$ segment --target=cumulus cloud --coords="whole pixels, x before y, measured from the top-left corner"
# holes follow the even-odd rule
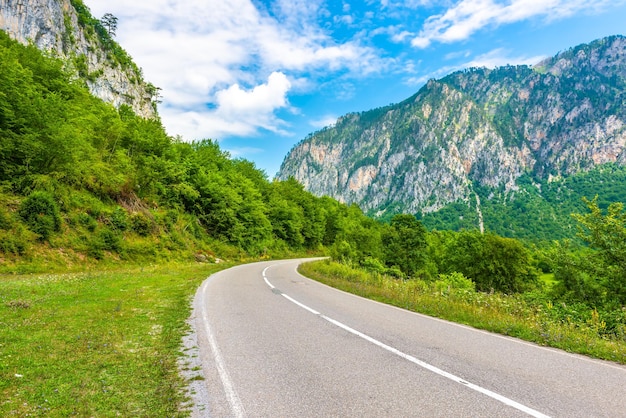
[[[507,65],[534,65],[546,58],[545,56],[511,56],[508,51],[502,48],[497,48],[485,53],[477,56],[469,60],[459,62],[459,64],[443,66],[432,72],[418,76],[413,76],[406,79],[404,84],[414,87],[424,85],[428,80],[441,78],[450,73],[464,69],[475,67],[495,68]],[[445,59],[466,58],[470,55],[468,51],[460,51],[455,53],[449,53]]]
[[[591,11],[599,9],[611,3],[606,0],[508,0],[504,1],[492,0],[462,0],[440,14],[430,16],[425,22],[418,36],[412,39],[411,44],[417,48],[425,48],[435,41],[450,43],[467,39],[475,32],[486,27],[512,23],[535,17],[542,17],[548,20],[561,19],[582,11]]]
[[[315,73],[348,72],[358,76],[380,71],[384,63],[373,48],[361,45],[356,41],[337,42],[317,24],[317,17],[328,14],[323,0],[275,0],[267,10],[258,2],[251,0],[190,0],[186,1],[154,0],[147,2],[129,2],[125,0],[84,0],[96,18],[109,11],[119,18],[117,39],[142,67],[146,78],[162,89],[161,117],[169,132],[191,138],[211,137],[219,139],[229,135],[251,134],[260,129],[283,133],[284,124],[276,115],[277,111],[288,106],[288,97],[291,87],[290,79],[312,78]]]
[[[218,138],[234,135],[240,136],[253,134],[256,130],[260,128],[279,133],[285,133],[282,129],[283,123],[274,113],[279,109],[289,107],[287,96],[292,84],[282,72],[273,72],[268,78],[266,83],[258,85],[251,89],[244,89],[238,84],[234,84],[227,88],[216,92],[213,109],[203,112],[196,110],[185,110],[177,107],[167,106],[162,111],[162,117],[168,119],[177,132],[189,139]]]

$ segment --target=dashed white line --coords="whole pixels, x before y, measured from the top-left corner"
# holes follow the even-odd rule
[[[348,326],[342,323],[324,315],[294,299],[284,293],[280,292],[281,295],[298,306],[314,314],[340,328],[396,355],[419,366],[439,375],[492,398],[498,401],[521,411],[531,416],[538,418],[549,418],[549,416],[492,391],[467,381],[453,374],[447,372],[379,341]],[[267,278],[267,270],[272,266],[267,266],[262,273],[264,280],[272,290],[277,289]]]

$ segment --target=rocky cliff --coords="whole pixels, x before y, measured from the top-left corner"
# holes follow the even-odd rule
[[[84,4],[79,0],[0,0],[0,30],[4,30],[13,38],[25,44],[32,43],[41,49],[65,60],[72,71],[85,81],[92,94],[116,106],[129,105],[135,113],[146,118],[156,117],[156,88],[143,81],[140,70],[120,47],[112,39],[98,20],[93,18]]]
[[[342,116],[335,125],[312,134],[293,148],[283,162],[278,177],[284,179],[292,176],[304,184],[306,189],[318,195],[327,195],[348,203],[357,203],[365,210],[380,217],[392,212],[430,213],[452,202],[471,202],[481,208],[475,189],[490,190],[484,197],[489,198],[495,193],[513,194],[519,188],[518,179],[529,177],[540,183],[569,176],[605,163],[626,164],[626,37],[615,36],[572,48],[534,66],[510,66],[494,69],[474,68],[454,73],[440,80],[431,80],[416,94],[402,103],[366,112]]]

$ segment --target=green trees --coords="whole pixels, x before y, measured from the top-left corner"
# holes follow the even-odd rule
[[[589,212],[584,214],[576,214],[572,216],[579,222],[579,236],[589,245],[589,249],[585,251],[574,251],[570,248],[559,246],[557,253],[557,259],[555,265],[555,278],[560,282],[555,292],[560,296],[572,300],[583,301],[597,306],[626,305],[626,215],[623,203],[611,203],[604,212],[598,205],[598,196],[592,200],[584,200]]]
[[[100,20],[101,24],[105,27],[108,33],[111,37],[115,37],[117,28],[118,18],[112,14],[110,13],[105,13]]]
[[[426,230],[418,220],[413,215],[403,214],[399,214],[394,216],[391,220],[389,228],[385,229],[382,236],[382,241],[385,264],[389,267],[398,267],[402,272],[408,276],[412,276],[416,273],[424,266],[426,258]]]
[[[36,48],[17,44],[0,31],[0,202],[15,202],[11,208],[2,206],[5,244],[0,252],[22,255],[29,243],[38,237],[53,246],[57,242],[96,259],[105,258],[109,252],[123,258],[144,250],[131,248],[133,241],[152,241],[151,245],[162,248],[184,248],[184,236],[197,240],[218,242],[249,254],[263,254],[267,251],[289,251],[320,250],[333,245],[337,239],[348,240],[360,257],[380,252],[380,239],[377,222],[365,217],[358,207],[348,207],[330,199],[314,197],[294,180],[269,182],[265,174],[248,161],[234,160],[213,141],[205,140],[189,143],[167,136],[159,120],[146,120],[138,117],[126,106],[115,109],[90,95],[84,85],[73,82],[60,61],[44,57]],[[61,222],[68,226],[68,237],[59,235]],[[8,245],[7,237],[15,232],[15,245]],[[4,215],[19,211],[19,216]]]
[[[537,274],[533,267],[529,251],[518,241],[514,239],[501,237],[490,233],[482,234],[476,231],[472,232],[460,232],[447,249],[444,257],[443,268],[446,273],[459,272],[476,283],[476,290],[485,291],[495,290],[507,293],[520,292],[532,286],[537,280]]]

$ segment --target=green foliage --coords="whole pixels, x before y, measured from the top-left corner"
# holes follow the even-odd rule
[[[61,218],[58,206],[51,195],[45,192],[34,192],[21,203],[19,210],[19,215],[32,231],[39,235],[41,240],[48,240],[53,232],[60,232],[61,224]]]
[[[130,220],[131,227],[134,232],[141,236],[147,237],[153,230],[155,226],[153,220],[149,216],[142,212],[138,212],[131,215]]]
[[[424,266],[426,258],[426,231],[421,222],[411,215],[396,215],[391,220],[390,227],[383,232],[382,241],[385,264],[390,267],[398,267],[406,276],[413,276]]]
[[[556,292],[568,299],[585,301],[594,306],[626,305],[626,214],[622,203],[611,203],[604,212],[598,205],[598,197],[591,200],[584,200],[589,212],[583,214],[574,214],[574,218],[579,222],[579,235],[590,247],[589,251],[579,252],[573,252],[564,247],[559,248],[555,271],[555,277],[559,282]]]
[[[481,234],[477,232],[461,232],[447,249],[444,263],[446,272],[459,272],[473,281],[476,285],[477,290],[484,291],[494,290],[507,293],[514,293],[529,289],[537,283],[539,277],[533,266],[529,251],[518,241],[513,239],[500,237],[493,234]]]
[[[123,68],[132,70],[136,76],[141,77],[141,71],[128,54],[118,43],[113,40],[117,26],[117,18],[109,13],[104,15],[102,21],[93,17],[88,7],[84,4],[82,0],[71,0],[70,2],[76,11],[78,16],[78,22],[84,29],[87,35],[91,34],[96,36],[103,47],[109,52],[108,57],[113,63],[118,64]]]
[[[43,56],[36,48],[19,44],[0,33],[0,158],[0,197],[7,196],[3,201],[22,201],[34,191],[45,191],[55,198],[57,210],[52,218],[28,218],[45,240],[58,229],[59,216],[67,220],[67,234],[57,235],[47,257],[74,263],[76,258],[86,255],[89,259],[128,258],[138,257],[146,260],[180,251],[190,252],[209,246],[237,256],[244,254],[263,255],[307,251],[322,251],[344,240],[354,251],[354,261],[358,262],[367,256],[380,258],[380,224],[366,217],[357,206],[348,207],[328,198],[318,198],[305,191],[302,185],[293,180],[269,182],[265,174],[248,161],[234,160],[212,140],[185,143],[166,134],[159,120],[146,120],[136,116],[128,106],[116,110],[90,95],[83,84],[72,82],[72,77],[63,71],[63,63]],[[97,27],[83,3],[77,0],[73,3],[85,28]],[[22,253],[26,246],[6,243],[3,253]],[[3,215],[1,221],[11,231],[16,227]],[[28,244],[32,237],[25,234],[18,243]],[[86,70],[86,63],[78,57],[76,65]],[[64,255],[65,250],[80,253]],[[21,216],[17,224],[27,223]],[[44,257],[44,252],[37,252],[37,257]],[[4,213],[10,213],[1,205]]]
[[[0,253],[21,257],[26,256],[32,239],[20,224],[9,230],[0,229]]]
[[[8,230],[12,227],[13,223],[11,217],[4,209],[0,207],[0,230]]]
[[[448,291],[448,292],[452,289],[458,289],[474,291],[475,289],[475,283],[471,280],[465,277],[462,273],[457,272],[453,272],[448,274],[440,274],[438,278],[434,283],[435,288],[439,291]]]
[[[622,310],[602,311],[590,308],[582,303],[553,303],[545,293],[536,291],[510,295],[497,292],[486,293],[474,291],[472,287],[473,283],[459,273],[452,273],[439,276],[439,280],[431,282],[415,279],[402,281],[382,274],[327,261],[302,264],[298,270],[307,276],[340,289],[406,309],[411,310],[503,334],[570,351],[593,356],[626,364],[626,315]]]
[[[108,218],[108,222],[114,230],[122,232],[127,230],[129,226],[129,222],[127,213],[123,208],[117,207],[111,214]]]

